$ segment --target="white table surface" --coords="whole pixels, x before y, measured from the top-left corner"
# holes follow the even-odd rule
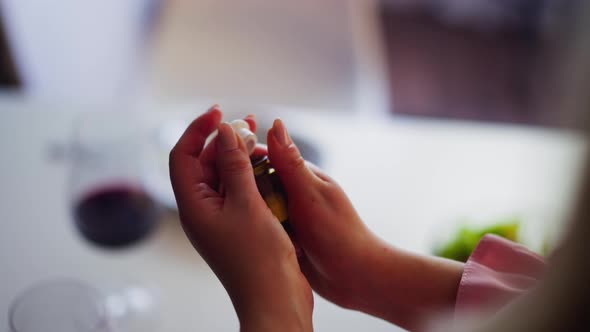
[[[515,216],[523,219],[525,238],[535,247],[545,235],[545,231],[566,217],[584,147],[581,138],[572,133],[510,126],[494,126],[460,122],[407,119],[369,120],[358,117],[281,112],[288,126],[317,144],[323,155],[322,165],[344,188],[370,228],[395,245],[427,254],[438,235],[463,217],[482,223]],[[7,330],[7,312],[11,301],[19,292],[37,282],[56,277],[72,277],[88,281],[102,288],[111,285],[140,284],[155,285],[160,295],[157,331],[235,331],[239,327],[232,306],[221,285],[197,253],[192,250],[176,220],[169,218],[150,239],[131,249],[122,251],[102,251],[86,244],[76,233],[69,212],[66,194],[67,164],[49,161],[48,146],[53,142],[65,142],[71,130],[72,122],[80,107],[45,105],[0,100],[0,143],[2,155],[0,169],[0,331]],[[316,296],[315,325],[317,331],[389,331],[397,329],[380,320],[336,307]],[[172,113],[147,112],[144,119],[175,117]]]

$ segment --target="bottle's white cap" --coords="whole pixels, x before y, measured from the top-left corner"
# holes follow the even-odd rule
[[[230,124],[236,133],[241,137],[245,144],[248,154],[250,155],[254,152],[257,142],[257,137],[251,130],[249,125],[246,121],[242,120],[234,120],[230,122]]]

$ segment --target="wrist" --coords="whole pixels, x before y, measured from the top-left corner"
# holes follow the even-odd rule
[[[298,269],[294,272],[289,266],[285,271],[273,274],[269,281],[258,277],[255,284],[263,287],[243,287],[247,292],[231,297],[240,322],[241,331],[313,331],[312,323],[313,297],[310,287],[305,278]]]
[[[380,239],[375,238],[367,248],[362,258],[362,271],[359,275],[360,280],[357,280],[357,287],[354,288],[353,297],[350,302],[350,309],[356,310],[375,315],[376,311],[382,306],[383,299],[391,294],[386,294],[389,290],[387,286],[392,280],[392,264],[396,259],[396,249]]]
[[[267,301],[251,304],[245,307],[236,308],[240,324],[240,330],[243,332],[256,331],[312,331],[312,311],[299,303],[301,301],[294,301],[290,299],[284,301]]]
[[[261,331],[312,331],[313,329],[311,321],[311,316],[308,320],[301,316],[292,313],[262,312],[259,310],[258,312],[245,315],[239,315],[240,327],[240,332]]]
[[[413,253],[397,248],[379,240],[371,250],[367,258],[366,272],[363,282],[364,286],[357,310],[382,318],[406,329],[413,330],[433,314],[453,308],[458,285],[463,271],[463,265],[457,262]]]

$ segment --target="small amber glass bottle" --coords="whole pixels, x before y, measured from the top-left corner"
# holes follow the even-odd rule
[[[287,199],[285,191],[275,170],[270,163],[269,158],[265,156],[263,157],[252,160],[253,169],[256,183],[259,191],[267,205],[283,226],[287,233],[291,234],[292,230],[289,222],[287,206]]]

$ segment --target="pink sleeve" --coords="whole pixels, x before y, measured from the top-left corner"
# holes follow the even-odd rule
[[[537,282],[545,268],[545,263],[542,257],[532,252],[522,245],[518,244],[497,236],[488,234],[484,236],[466,263],[458,291],[455,312],[466,312],[480,310],[496,310],[527,290]]]

